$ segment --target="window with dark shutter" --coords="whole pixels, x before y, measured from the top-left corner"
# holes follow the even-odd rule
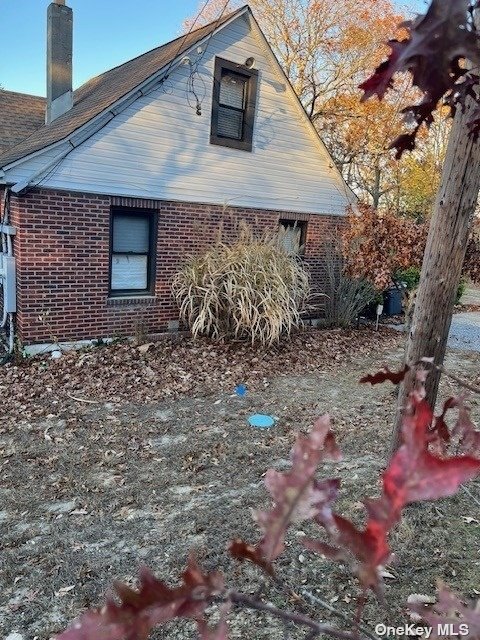
[[[153,292],[153,278],[155,249],[154,228],[154,213],[150,213],[130,211],[112,211],[111,239],[110,295],[148,294]]]
[[[250,151],[252,147],[256,101],[258,71],[216,57],[212,107],[211,137],[210,142],[215,144]]]

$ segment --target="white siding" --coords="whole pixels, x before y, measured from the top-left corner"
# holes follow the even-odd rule
[[[69,144],[65,143],[43,152],[39,153],[24,161],[17,164],[6,172],[5,181],[9,183],[15,183],[27,180],[33,175],[40,171],[57,157],[63,151],[68,150]],[[34,183],[38,181],[39,177]]]
[[[195,84],[196,91],[203,100],[201,117],[187,103],[188,66],[177,67],[164,86],[137,100],[96,134],[73,151],[41,182],[41,186],[105,194],[272,209],[332,214],[343,214],[348,197],[347,191],[330,158],[314,135],[257,34],[242,16],[212,37],[201,62]],[[250,56],[255,57],[255,68],[259,69],[259,89],[252,153],[209,144],[214,59],[216,55],[241,64]]]

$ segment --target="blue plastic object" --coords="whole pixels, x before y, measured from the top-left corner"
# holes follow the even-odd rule
[[[235,392],[238,396],[242,397],[246,395],[247,391],[247,389],[246,385],[242,384],[240,384],[235,387]]]
[[[275,425],[275,420],[270,416],[262,414],[255,414],[250,416],[248,420],[249,424],[254,427],[262,429],[266,429],[270,428]]]

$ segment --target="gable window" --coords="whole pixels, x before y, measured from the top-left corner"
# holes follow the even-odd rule
[[[220,58],[215,58],[215,64],[212,109],[211,132],[210,143],[248,151],[252,151],[252,146],[258,78],[258,71]]]
[[[307,227],[307,223],[303,221],[285,220],[280,220],[279,227],[279,239],[282,247],[288,255],[303,256],[305,252],[306,235]]]
[[[154,289],[155,249],[155,214],[151,212],[128,210],[113,210],[111,221],[111,239],[110,294],[114,296],[129,295],[145,295],[152,294]]]

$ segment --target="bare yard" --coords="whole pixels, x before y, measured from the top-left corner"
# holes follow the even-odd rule
[[[249,509],[269,503],[261,478],[268,467],[285,468],[296,430],[307,430],[318,415],[327,411],[333,416],[336,435],[345,455],[341,462],[325,465],[324,475],[341,477],[343,489],[338,509],[351,516],[362,517],[361,497],[376,495],[378,474],[385,462],[395,400],[392,386],[372,387],[357,384],[360,376],[386,363],[396,367],[401,357],[402,336],[385,329],[377,333],[367,329],[349,332],[308,330],[283,347],[261,350],[239,345],[223,346],[184,338],[139,348],[123,344],[65,355],[57,361],[46,358],[0,368],[0,396],[3,402],[0,429],[1,475],[0,637],[16,631],[25,640],[47,640],[66,626],[84,607],[99,604],[114,578],[133,583],[139,566],[144,562],[163,578],[174,581],[184,566],[189,548],[194,548],[205,569],[223,568],[231,585],[253,592],[263,579],[253,567],[236,565],[226,554],[226,542],[237,536],[254,541],[259,537]],[[371,601],[365,613],[369,624],[407,622],[404,604],[410,593],[433,593],[437,576],[466,596],[478,597],[480,566],[480,481],[453,498],[409,508],[392,541],[397,557],[388,570],[386,597],[389,615]],[[279,574],[298,590],[306,589],[348,613],[354,611],[355,584],[345,569],[302,550],[300,541],[307,529],[290,535],[287,553],[278,564]],[[250,612],[232,616],[231,638],[250,640],[284,637],[276,622]],[[450,352],[448,367],[462,377],[474,379],[479,375],[480,353]],[[191,623],[178,623],[158,631],[154,637],[176,640],[196,637]],[[256,430],[247,424],[249,414],[267,412],[279,419],[272,430]],[[268,587],[265,597],[278,605],[293,606],[275,587]],[[233,393],[236,383],[247,383],[248,395],[242,399]],[[449,381],[443,383],[443,396],[455,390]],[[479,420],[480,408],[473,397],[473,417]],[[317,617],[336,621],[320,607]],[[293,629],[291,638],[304,638],[303,632]]]

